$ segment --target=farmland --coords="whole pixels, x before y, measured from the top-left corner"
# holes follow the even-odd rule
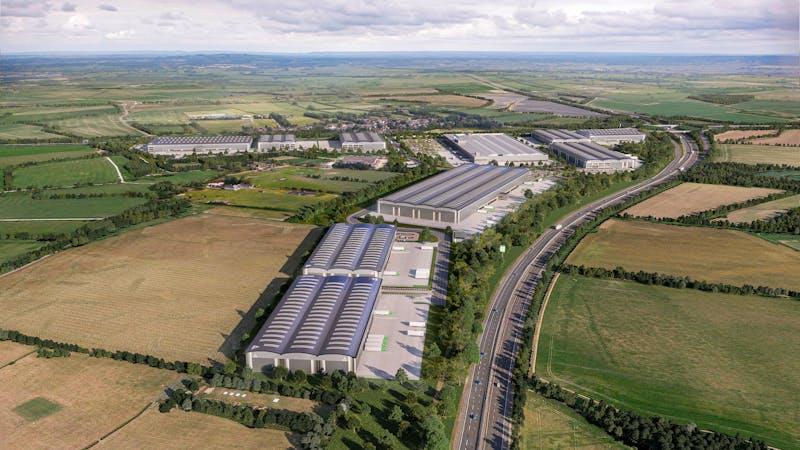
[[[50,187],[67,187],[79,184],[90,184],[113,183],[118,181],[118,176],[112,164],[104,158],[93,158],[45,163],[16,169],[13,173],[13,185],[18,188],[24,188],[35,187],[39,188]]]
[[[30,194],[22,192],[8,193],[0,195],[0,219],[53,219],[76,218],[90,218],[105,217],[119,213],[126,209],[146,202],[146,198],[122,197],[107,197],[76,199],[33,199]]]
[[[177,373],[105,359],[98,359],[74,353],[71,357],[49,359],[27,356],[0,370],[0,448],[53,448],[58,447],[81,448],[91,444],[137,414],[143,408],[158,397],[161,391],[179,377]],[[33,347],[11,344],[21,348],[20,353]]]
[[[629,215],[641,217],[663,217],[674,218],[714,209],[720,206],[743,202],[750,199],[758,198],[781,192],[775,189],[744,187],[694,183],[683,183],[635,205],[625,211]]]
[[[731,212],[724,218],[733,223],[751,222],[757,220],[765,220],[785,212],[787,209],[796,208],[800,208],[800,194],[772,201],[761,203],[756,205]]]
[[[40,247],[44,244],[37,241],[25,240],[0,240],[0,263],[10,260],[15,257]],[[0,229],[2,229],[2,224],[0,224]]]
[[[442,106],[471,107],[479,107],[486,106],[488,102],[485,100],[459,95],[450,95],[444,94],[442,95],[412,95],[400,96],[384,97],[380,100],[387,100],[413,102],[425,103],[433,105]]]
[[[719,144],[717,155],[714,155],[714,160],[721,162],[736,162],[748,164],[783,164],[793,166],[800,166],[800,148],[794,147],[785,147],[769,145],[737,144]]]
[[[295,270],[299,257],[315,239],[317,232],[311,227],[270,222],[256,219],[214,215],[197,215],[154,226],[136,229],[125,234],[59,253],[25,269],[0,278],[0,326],[43,337],[113,350],[123,349],[167,358],[206,363],[210,360],[226,360],[238,345],[240,336],[252,326],[255,309],[273,296],[281,281]]]
[[[716,142],[736,141],[743,140],[752,140],[750,139],[764,136],[768,136],[776,133],[776,130],[768,129],[763,129],[761,130],[729,130],[722,133],[715,134],[714,138]]]
[[[740,231],[669,225],[637,221],[608,220],[600,226],[598,232],[586,236],[567,260],[572,264],[613,269],[618,266],[634,271],[658,272],[664,274],[689,276],[694,279],[738,285],[749,284],[800,290],[800,254],[788,248]]]
[[[0,145],[0,167],[3,167],[25,163],[46,161],[54,159],[75,158],[84,157],[96,152],[89,147],[84,145],[63,144],[65,145],[39,145],[35,146],[9,145]]]
[[[777,145],[800,146],[800,129],[791,129],[783,131],[779,136],[761,138],[753,140],[751,143],[765,145]]]
[[[783,448],[794,448],[800,438],[800,427],[796,420],[796,393],[800,387],[800,360],[793,357],[795,348],[800,345],[800,301],[720,294],[645,285],[631,282],[562,276],[558,281],[545,314],[536,365],[539,375],[568,388],[647,415],[659,414],[682,423],[693,422],[701,428],[761,438],[769,444]]]
[[[303,206],[310,205],[335,198],[335,194],[321,193],[302,193],[285,190],[257,189],[247,189],[236,191],[213,189],[204,189],[187,193],[187,197],[195,202],[227,205],[288,212],[293,212]]]
[[[325,170],[313,168],[285,167],[274,171],[255,173],[245,173],[240,175],[247,177],[255,187],[267,189],[299,189],[333,193],[352,192],[357,191],[367,186],[372,182],[390,178],[397,174],[390,172],[385,172],[361,170],[337,169],[331,169]],[[346,178],[359,181],[350,181],[338,180],[333,178]]]

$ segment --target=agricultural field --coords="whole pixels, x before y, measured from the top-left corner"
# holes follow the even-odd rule
[[[464,96],[462,95],[441,94],[439,95],[412,95],[398,96],[382,97],[381,100],[424,103],[439,106],[472,107],[482,107],[487,105],[489,101],[471,97]]]
[[[257,450],[266,448],[278,450],[296,448],[290,439],[291,433],[275,429],[260,428],[256,429],[248,428],[229,419],[193,412],[184,412],[177,409],[167,413],[160,413],[155,407],[151,407],[140,416],[104,440],[103,446],[109,448],[166,449],[182,450],[189,448],[233,448],[243,450]]]
[[[194,202],[262,209],[286,212],[293,212],[304,206],[310,205],[335,198],[336,194],[322,193],[302,193],[297,191],[262,189],[247,189],[235,191],[216,189],[203,189],[189,192],[185,195]]]
[[[219,172],[212,170],[193,170],[191,171],[179,172],[172,174],[158,175],[142,177],[137,180],[137,182],[152,182],[154,183],[167,181],[177,185],[184,185],[199,182],[207,182],[212,180],[220,175]]]
[[[800,440],[800,423],[796,419],[796,393],[800,388],[800,359],[794,357],[800,342],[800,303],[794,300],[708,293],[695,290],[650,286],[633,282],[562,276],[558,281],[546,310],[536,358],[538,375],[565,387],[647,415],[661,415],[683,423],[696,423],[699,428],[757,437],[778,448],[795,448]]]
[[[527,450],[576,449],[625,449],[625,446],[617,442],[602,430],[589,423],[580,415],[564,405],[529,391],[524,409],[524,420],[520,432],[520,449]]]
[[[774,170],[772,171],[768,171],[759,173],[759,175],[766,176],[787,178],[795,180],[800,180],[800,170]]]
[[[800,146],[800,129],[784,130],[779,136],[773,137],[768,137],[756,139],[752,141],[753,144],[768,145]]]
[[[106,158],[91,158],[66,161],[53,162],[18,168],[13,173],[13,185],[18,188],[35,187],[39,188],[50,187],[67,187],[79,184],[91,184],[114,183],[119,181],[117,173],[112,164]]]
[[[4,167],[32,162],[40,162],[55,159],[77,158],[90,155],[96,152],[88,146],[79,144],[50,144],[46,145],[0,145],[0,167]]]
[[[62,138],[67,139],[69,138],[56,134],[45,132],[40,126],[18,123],[12,123],[4,124],[0,123],[0,140],[11,140],[44,139]]]
[[[800,195],[795,195],[780,199],[755,205],[745,208],[730,212],[724,219],[734,223],[748,223],[757,220],[765,220],[786,212],[789,209],[796,208],[800,208]]]
[[[612,269],[621,266],[627,270],[686,276],[699,280],[744,285],[779,287],[800,291],[800,253],[744,232],[700,227],[679,226],[637,221],[612,219],[603,223],[597,232],[587,235],[568,258],[568,263]]]
[[[121,120],[116,112],[112,114],[99,116],[95,115],[78,117],[59,120],[49,123],[56,128],[81,137],[142,135],[141,132],[129,126]]]
[[[783,164],[793,166],[800,166],[800,148],[788,146],[765,145],[743,144],[719,144],[717,153],[714,156],[714,161],[723,162],[736,162],[748,164]]]
[[[578,117],[592,117],[603,116],[604,114],[585,109],[553,102],[530,99],[526,99],[516,102],[510,106],[511,110],[516,112],[531,113],[539,113],[554,114],[559,116]]]
[[[720,206],[743,202],[751,199],[765,197],[782,191],[775,189],[694,183],[684,183],[645,200],[623,211],[630,215],[640,217],[674,218],[714,209]]]
[[[23,345],[10,341],[0,341],[0,368],[1,368],[16,360],[36,351],[35,347]]]
[[[15,329],[27,334],[111,350],[122,349],[167,358],[203,363],[226,360],[239,345],[241,335],[252,327],[255,310],[272,297],[278,288],[296,269],[300,257],[316,239],[319,231],[309,226],[278,223],[257,219],[201,214],[149,227],[138,228],[124,234],[59,253],[26,268],[0,278],[0,327]]]
[[[730,130],[720,133],[714,135],[714,140],[717,142],[736,141],[760,137],[772,135],[776,133],[776,130],[770,129],[764,129],[760,130]]]
[[[26,220],[19,220],[12,221],[0,220],[0,235],[25,232],[34,234],[51,233],[68,233],[74,231],[90,221],[72,220],[61,221],[57,220],[36,221]]]
[[[128,363],[73,354],[69,357],[45,359],[32,354],[0,370],[0,448],[82,448],[90,445],[137,414],[146,406],[157,399],[162,390],[179,378],[178,373]],[[19,344],[14,344],[27,351],[35,348]]]
[[[38,248],[44,245],[44,243],[30,240],[0,240],[0,263],[8,261],[18,256]],[[3,223],[0,223],[0,230],[2,230]]]
[[[240,174],[250,180],[255,187],[266,189],[298,189],[334,193],[353,192],[363,189],[373,182],[393,177],[397,173],[380,171],[343,169],[326,169],[291,167],[283,167],[273,171],[257,172],[247,172]],[[345,181],[332,179],[335,177],[344,177],[361,181]]]
[[[72,218],[83,219],[102,218],[120,213],[126,209],[145,203],[148,199],[129,197],[107,197],[76,199],[33,199],[30,194],[22,192],[0,194],[0,219],[67,219]]]

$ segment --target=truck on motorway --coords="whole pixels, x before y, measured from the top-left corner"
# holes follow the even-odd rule
[[[560,231],[563,227],[563,225],[561,224],[557,224],[552,227],[552,228],[558,231],[559,229]]]

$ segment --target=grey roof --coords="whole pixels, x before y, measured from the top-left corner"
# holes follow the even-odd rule
[[[331,227],[326,235],[306,262],[305,269],[319,269],[326,270],[337,269],[353,271],[362,270],[368,270],[381,271],[385,266],[395,234],[396,229],[393,225],[385,224],[351,224],[337,223]]]
[[[276,143],[280,143],[295,142],[295,134],[271,134],[269,135],[259,135],[259,142]]]
[[[384,143],[383,139],[378,133],[369,131],[370,132],[342,132],[340,135],[340,141],[343,143]]]
[[[455,168],[441,173],[387,196],[383,200],[399,203],[456,209],[461,209],[485,197],[493,192],[497,192],[510,182],[516,180],[521,184],[530,174],[529,169],[487,165],[465,164]]]
[[[628,136],[635,135],[637,136],[645,134],[635,128],[608,128],[606,129],[584,129],[578,130],[578,133],[584,136],[590,137],[595,136]]]
[[[503,133],[484,133],[482,134],[453,134],[445,135],[446,138],[474,157],[486,157],[510,155],[541,155],[546,158],[545,154]]]
[[[585,140],[587,137],[570,130],[562,129],[538,129],[533,132],[533,136],[547,143],[549,143],[555,140]]]
[[[584,160],[620,160],[631,159],[631,156],[615,151],[594,143],[574,142],[566,142],[564,143],[554,143],[550,145],[553,150],[565,152],[577,158]]]
[[[330,354],[345,355],[352,357],[357,355],[381,286],[381,280],[373,277],[360,277],[303,275],[296,278],[287,292],[248,348],[247,352],[259,351],[280,354],[299,353],[317,356]]]
[[[238,135],[236,136],[163,136],[157,137],[150,141],[149,145],[190,145],[213,144],[240,144],[245,143],[250,144],[253,139],[249,136]]]

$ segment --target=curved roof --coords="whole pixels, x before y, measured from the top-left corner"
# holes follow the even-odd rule
[[[385,224],[348,224],[340,223],[332,226],[326,235],[306,262],[305,269],[313,269],[330,270],[335,269],[351,271],[366,270],[381,271],[385,266],[396,229],[393,225]]]
[[[381,283],[381,279],[370,277],[360,277],[303,275],[298,277],[284,296],[277,307],[248,348],[248,352],[260,351],[280,354],[297,353],[317,356],[329,354],[356,356],[377,298]]]

